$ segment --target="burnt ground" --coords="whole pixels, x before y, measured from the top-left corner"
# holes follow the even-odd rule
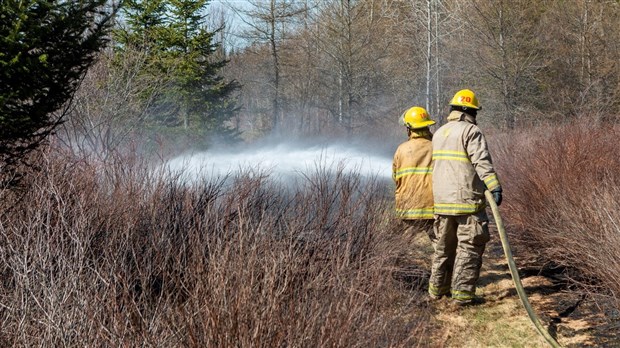
[[[516,293],[497,233],[492,228],[492,239],[487,246],[477,293],[481,300],[478,305],[462,308],[456,306],[447,298],[429,303],[432,313],[433,337],[430,346],[443,347],[546,347],[546,341],[540,336],[531,322]],[[600,299],[596,302],[592,296],[572,286],[570,281],[564,276],[562,269],[545,267],[519,268],[523,284],[531,304],[543,324],[563,347],[620,347],[620,310]],[[418,256],[425,255],[425,259],[418,258],[420,267],[430,269],[431,246],[426,235],[417,235],[414,242]],[[525,263],[515,254],[517,266]]]

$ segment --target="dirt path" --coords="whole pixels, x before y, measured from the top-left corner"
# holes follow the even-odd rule
[[[492,240],[488,245],[485,255],[477,293],[484,301],[479,305],[463,308],[459,308],[446,298],[431,304],[433,311],[433,324],[437,329],[433,345],[437,347],[548,347],[546,341],[540,336],[531,322],[517,295],[496,233],[492,233]],[[524,287],[532,305],[543,323],[563,347],[620,347],[620,314],[597,306],[586,297],[568,290],[565,282],[560,282],[551,275],[534,273],[533,270],[520,270]],[[415,243],[430,256],[430,244],[425,236],[418,236]]]

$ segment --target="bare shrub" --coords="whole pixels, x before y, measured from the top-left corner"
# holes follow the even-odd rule
[[[559,126],[548,126],[522,132],[515,132],[503,138],[498,150],[496,161],[502,176],[506,199],[502,209],[510,229],[510,233],[522,255],[526,253],[532,259],[568,268],[570,276],[585,289],[609,296],[620,306],[620,264],[616,261],[620,251],[620,157],[617,153],[617,141],[620,131],[617,126],[578,123]]]
[[[150,140],[142,138],[140,142],[134,142],[136,135],[142,133],[145,124],[147,124],[149,108],[157,94],[166,88],[166,79],[146,76],[141,73],[147,63],[148,58],[146,52],[130,49],[124,52],[105,51],[98,56],[98,60],[86,74],[77,90],[65,123],[61,125],[58,139],[67,147],[85,157],[92,156],[103,162],[116,153],[141,146],[144,147]]]
[[[393,279],[396,259],[404,247],[393,229],[384,188],[374,180],[317,169],[291,188],[272,181],[266,173],[249,171],[232,177],[183,183],[175,173],[155,173],[142,164],[129,165],[109,159],[105,166],[74,160],[51,152],[42,157],[41,171],[29,177],[30,183],[24,192],[2,191],[3,213],[0,223],[0,338],[2,346],[86,346],[303,347],[410,346],[428,344],[423,336],[429,313],[416,301],[421,295]]]

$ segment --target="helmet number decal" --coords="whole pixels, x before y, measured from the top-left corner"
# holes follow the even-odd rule
[[[472,100],[471,97],[467,96],[459,96],[459,100],[460,102],[464,102],[471,103]]]

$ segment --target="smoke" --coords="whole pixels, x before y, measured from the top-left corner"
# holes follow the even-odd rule
[[[215,147],[205,152],[187,154],[173,159],[168,163],[168,167],[175,172],[181,172],[186,179],[193,180],[206,177],[220,177],[244,171],[269,173],[271,177],[279,178],[284,180],[313,172],[318,169],[325,170],[334,170],[341,169],[345,173],[357,174],[366,177],[375,177],[379,179],[390,179],[392,172],[392,158],[385,148],[378,147],[371,144],[361,145],[338,143],[325,143],[318,140],[294,141],[271,140],[253,144],[246,144],[234,147]]]

